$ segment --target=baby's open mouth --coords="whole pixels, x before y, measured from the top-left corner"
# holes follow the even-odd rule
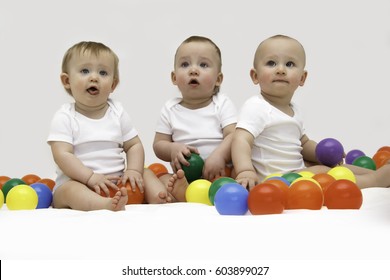
[[[199,82],[195,79],[191,79],[189,83],[191,85],[199,85]]]
[[[91,87],[87,89],[87,92],[92,95],[95,95],[99,93],[99,90],[95,87]]]

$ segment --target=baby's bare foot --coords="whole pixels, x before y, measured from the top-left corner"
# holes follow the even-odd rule
[[[185,176],[184,171],[180,169],[176,172],[178,173],[173,174],[169,180],[167,186],[168,191],[177,201],[182,202],[186,202],[185,194],[188,186],[188,182]]]
[[[121,189],[117,191],[111,200],[111,206],[113,211],[125,210],[125,205],[127,204],[128,200],[127,189],[123,187]]]

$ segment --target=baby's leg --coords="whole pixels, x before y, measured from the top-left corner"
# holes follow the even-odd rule
[[[365,188],[374,187],[386,187],[384,188],[390,187],[390,164],[385,164],[380,168],[375,171],[368,169],[365,173],[361,174],[356,174],[356,178],[357,184],[361,189]]]
[[[177,171],[177,173],[172,175],[168,182],[168,190],[178,202],[186,202],[185,194],[188,186],[189,185],[184,173],[185,172],[181,169]]]
[[[147,203],[154,204],[159,204],[164,203],[171,202],[172,199],[170,195],[168,194],[167,189],[160,179],[149,169],[145,168],[144,171],[145,196],[145,200]]]
[[[87,211],[96,210],[100,210],[104,209],[116,211],[120,210],[124,210],[128,199],[127,192],[125,188],[124,188],[117,192],[113,198],[109,198],[101,196],[90,189],[86,186],[76,181],[69,181],[64,183],[61,187],[57,188],[53,195],[53,207],[58,208],[69,208],[77,210]]]

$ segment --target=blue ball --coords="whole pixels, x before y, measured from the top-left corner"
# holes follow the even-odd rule
[[[51,205],[53,197],[51,189],[45,184],[41,183],[34,183],[30,185],[36,192],[38,196],[38,204],[36,208],[36,209],[43,208],[49,208]]]
[[[245,215],[248,210],[248,196],[249,192],[241,185],[237,183],[227,183],[220,187],[216,193],[214,199],[214,204],[219,214],[224,215]]]

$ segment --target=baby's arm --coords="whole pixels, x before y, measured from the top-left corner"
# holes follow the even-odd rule
[[[306,166],[312,166],[320,163],[319,162],[318,160],[317,160],[315,151],[317,144],[315,141],[309,139],[307,135],[306,134],[302,136],[301,141],[302,150],[301,153]]]
[[[205,161],[204,169],[203,172],[203,176],[205,179],[212,180],[220,176],[226,176],[225,171],[226,164],[231,163],[231,147],[236,123],[226,126],[223,130],[223,140],[220,144],[209,156]]]
[[[106,176],[102,174],[98,174],[93,172],[93,170],[87,167],[74,155],[73,150],[73,145],[65,142],[55,141],[50,142],[52,152],[54,160],[58,166],[68,177],[85,185],[96,192],[100,194],[100,188],[104,191],[107,196],[109,196],[108,186],[116,190],[119,188],[110,180],[116,180],[120,177],[114,176]]]
[[[193,153],[199,153],[195,147],[190,146],[180,143],[173,142],[171,135],[156,132],[154,140],[153,147],[155,153],[158,158],[167,162],[170,162],[172,168],[175,172],[181,168],[181,163],[188,166],[189,164],[185,157],[189,157]]]
[[[260,182],[252,163],[251,156],[254,139],[253,135],[246,130],[245,129],[237,128],[234,133],[233,137],[232,146],[232,157],[234,168],[237,174],[235,180],[239,183],[245,187],[250,189]]]
[[[142,143],[139,137],[135,135],[135,137],[129,140],[124,143],[124,151],[126,154],[126,164],[127,162],[126,169],[122,177],[122,184],[124,187],[128,180],[134,192],[138,186],[141,192],[144,192],[144,187],[143,174],[145,157],[144,150]]]

